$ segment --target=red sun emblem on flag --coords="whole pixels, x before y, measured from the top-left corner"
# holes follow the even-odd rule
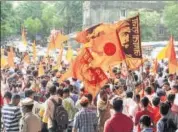
[[[114,55],[116,51],[116,47],[113,43],[109,42],[107,43],[106,43],[104,47],[104,51],[106,55],[110,56]]]

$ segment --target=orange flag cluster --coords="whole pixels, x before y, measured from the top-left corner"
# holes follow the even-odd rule
[[[168,65],[169,69],[169,73],[172,74],[176,73],[177,67],[178,63],[177,65],[176,54],[174,46],[174,41],[173,36],[171,36],[169,42],[166,46],[167,47],[163,48],[157,56],[157,59],[160,60],[167,58],[169,63]]]

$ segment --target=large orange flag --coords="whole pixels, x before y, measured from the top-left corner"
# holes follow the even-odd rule
[[[25,46],[27,46],[26,34],[25,33],[24,26],[22,29],[22,41]]]
[[[107,34],[105,34],[95,38],[96,39],[91,40],[92,45],[91,50],[96,53],[91,54],[94,55],[94,62],[93,60],[92,64],[94,67],[101,66],[106,72],[108,69],[110,64],[110,66],[117,64],[125,59],[125,56],[122,50],[121,46],[120,41],[116,33],[116,30],[114,30]],[[101,63],[98,63],[99,62]]]
[[[36,61],[37,54],[36,50],[36,47],[35,40],[32,46],[33,50],[33,57],[35,63]]]
[[[167,52],[166,56],[168,56],[169,62],[169,74],[173,74],[176,73],[177,62],[176,58],[176,54],[174,46],[174,40],[172,36],[171,37],[169,43],[169,45],[166,54]]]

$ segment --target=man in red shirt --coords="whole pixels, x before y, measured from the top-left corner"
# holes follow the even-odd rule
[[[131,132],[133,129],[133,122],[130,118],[123,114],[122,113],[123,107],[123,103],[122,99],[121,99],[117,97],[117,99],[116,97],[113,101],[113,108],[115,112],[115,115],[113,116],[105,122],[104,131],[105,132]]]
[[[143,108],[142,110],[137,112],[136,114],[135,121],[135,126],[137,126],[138,124],[138,130],[136,131],[141,132],[140,125],[139,125],[139,121],[142,115],[148,115],[151,119],[152,123],[154,119],[154,114],[148,110],[149,100],[147,97],[143,97],[141,100],[141,104]]]

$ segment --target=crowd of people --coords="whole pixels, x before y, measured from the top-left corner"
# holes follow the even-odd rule
[[[91,93],[88,92],[82,82],[75,78],[71,77],[62,82],[58,81],[63,73],[67,70],[67,66],[63,65],[62,70],[52,70],[52,66],[44,64],[45,74],[41,76],[38,75],[38,69],[37,65],[31,64],[26,67],[22,61],[21,63],[15,65],[15,68],[10,68],[6,67],[1,69],[1,118],[2,126],[1,130],[5,132],[65,132],[69,131],[76,132],[175,132],[178,128],[178,76],[175,74],[170,74],[164,62],[160,62],[157,74],[152,74],[149,66],[144,66],[144,70],[129,71],[129,77],[123,77],[120,68],[116,67],[112,70],[115,77],[109,77],[109,81],[101,88],[96,97],[93,97]]]

